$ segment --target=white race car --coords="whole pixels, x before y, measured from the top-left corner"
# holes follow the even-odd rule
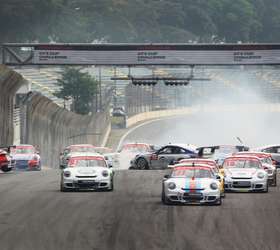
[[[201,204],[205,203],[221,205],[222,201],[221,195],[220,188],[219,176],[214,174],[210,166],[202,164],[196,164],[192,166],[187,165],[183,163],[181,164],[177,164],[173,169],[171,175],[165,176],[162,185],[162,201],[164,204],[181,203],[185,204],[192,203],[196,203]]]
[[[72,155],[68,162],[68,164],[66,168],[62,170],[61,179],[61,190],[62,192],[70,190],[104,190],[111,191],[114,189],[114,185],[113,181],[114,171],[108,166],[104,156],[96,153],[77,153]]]
[[[264,192],[268,192],[269,186],[268,180],[268,176],[267,172],[263,169],[262,164],[259,158],[254,156],[243,155],[241,156],[232,156],[225,159],[223,165],[224,172],[225,178],[225,190],[232,191],[244,192],[257,191]]]

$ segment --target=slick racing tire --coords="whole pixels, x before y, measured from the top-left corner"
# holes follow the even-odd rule
[[[13,169],[8,167],[9,166],[4,166],[0,168],[2,169],[1,170],[4,172],[9,172]]]
[[[142,170],[149,169],[147,161],[143,158],[139,158],[137,161],[136,165],[137,167],[137,169]]]
[[[277,175],[276,173],[273,179],[272,186],[276,187],[277,185]]]
[[[66,189],[61,181],[60,190],[62,192],[67,192],[68,191],[67,188]]]
[[[171,205],[171,204],[170,200],[166,197],[164,190],[165,189],[163,189],[161,197],[161,200],[164,205]]]
[[[261,192],[266,193],[268,193],[269,189],[269,184],[267,180],[266,188]]]
[[[110,192],[114,190],[114,184],[113,180],[111,180],[111,184],[109,188],[108,189],[109,193]]]
[[[222,205],[222,198],[220,197],[215,203],[216,206],[218,206]]]

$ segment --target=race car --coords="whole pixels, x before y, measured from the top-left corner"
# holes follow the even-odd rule
[[[155,151],[155,146],[147,143],[141,143],[137,142],[135,143],[127,143],[122,146],[118,151],[115,156],[114,160],[119,162],[119,168],[124,169],[129,169],[130,167],[130,163],[133,158],[138,155],[153,152]]]
[[[238,152],[249,151],[249,147],[242,145],[218,145],[214,146],[210,146],[200,147],[196,150],[198,150],[198,156],[201,158],[209,158],[213,159],[217,162],[218,166],[221,166],[222,165],[225,158],[230,156],[233,154]]]
[[[105,158],[101,155],[97,153],[76,153],[71,155],[66,168],[62,170],[61,177],[60,190],[63,192],[73,190],[102,190],[113,191],[114,187],[113,177],[114,173],[112,169],[107,165]]]
[[[204,164],[210,166],[216,175],[219,175],[220,177],[219,182],[220,180],[220,187],[221,197],[225,198],[224,181],[224,172],[220,170],[217,164],[214,160],[210,159],[196,158],[192,159],[183,159],[179,161],[179,164],[183,163],[191,166],[197,164]]]
[[[255,191],[264,192],[268,192],[269,189],[268,176],[267,172],[263,169],[261,161],[258,157],[252,156],[243,155],[241,156],[232,156],[225,159],[222,168],[223,166],[225,177],[225,190],[228,191],[248,192]]]
[[[90,144],[74,144],[76,145],[71,145],[65,148],[60,154],[59,164],[61,169],[62,169],[66,167],[68,162],[70,158],[73,153],[84,152],[88,152],[95,153],[96,151],[95,149],[96,147]]]
[[[8,148],[4,148],[0,149],[0,167],[1,171],[6,172],[7,172],[11,171],[14,167],[14,162],[11,158],[8,153]]]
[[[259,152],[241,152],[233,155],[244,155],[255,156],[259,158],[262,164],[264,170],[267,172],[268,176],[268,180],[270,185],[273,186],[277,186],[277,171],[272,159],[271,154],[267,153]]]
[[[190,166],[183,163],[176,165],[172,170],[171,175],[166,175],[162,183],[162,202],[165,204],[179,203],[186,204],[190,203],[207,204],[214,204],[221,205],[222,201],[219,185],[220,187],[219,176],[215,175],[212,169],[209,165],[199,164],[195,164],[195,166]]]
[[[15,169],[18,170],[41,171],[41,158],[39,154],[39,152],[33,145],[21,144],[19,145],[14,145],[10,147],[10,154],[11,158],[15,161]]]
[[[197,157],[197,155],[196,146],[195,146],[188,144],[168,144],[153,152],[151,152],[144,154],[139,154],[130,162],[131,166],[130,168],[133,169],[137,169],[141,170],[148,169],[165,169],[170,165],[174,164],[182,159],[189,158],[193,158]]]
[[[254,149],[254,151],[267,153],[271,154],[272,159],[274,162],[274,166],[275,164],[276,168],[280,168],[280,145],[268,145]]]

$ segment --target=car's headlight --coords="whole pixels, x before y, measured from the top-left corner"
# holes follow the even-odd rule
[[[70,177],[71,176],[71,172],[69,171],[64,171],[63,175],[64,173],[64,177]]]
[[[103,178],[104,177],[108,177],[109,174],[107,170],[104,170],[102,173]]]
[[[217,183],[211,183],[210,186],[211,189],[216,190],[218,189],[218,187]]]
[[[170,190],[174,190],[176,188],[176,184],[172,182],[170,182],[169,184],[168,182],[168,187]]]
[[[259,172],[257,175],[258,178],[263,179],[265,175],[263,174],[265,173]]]

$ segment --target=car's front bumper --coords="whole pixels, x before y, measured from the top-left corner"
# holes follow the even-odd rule
[[[246,192],[261,191],[266,189],[267,187],[267,179],[262,180],[248,179],[226,179],[225,182],[224,186],[226,191]]]
[[[69,189],[71,189],[76,190],[74,189],[81,190],[93,190],[106,189],[110,188],[111,184],[111,180],[109,179],[98,179],[100,180],[92,179],[83,179],[85,178],[77,179],[67,179],[65,178],[62,183],[64,188]]]
[[[201,204],[214,203],[218,202],[221,198],[220,193],[220,191],[206,192],[181,192],[176,191],[172,192],[173,191],[168,191],[168,192],[166,195],[166,196],[170,202],[174,203],[193,204]]]

